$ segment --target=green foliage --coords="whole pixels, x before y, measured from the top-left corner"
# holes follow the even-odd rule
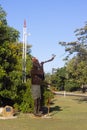
[[[26,86],[25,93],[23,95],[23,101],[20,106],[20,110],[25,113],[28,112],[33,112],[34,107],[34,103],[31,92],[31,87],[30,89],[31,84],[30,86],[31,82],[29,81],[24,85]]]
[[[59,81],[56,74],[53,74],[51,77],[51,86],[52,86],[58,89],[58,81]]]
[[[16,47],[17,46],[17,45],[13,43],[9,46],[9,44],[10,43],[6,42],[1,46],[0,58],[1,58],[0,62],[1,66],[0,68],[1,68],[3,73],[0,73],[4,75],[1,76],[1,81],[0,83],[2,86],[0,93],[0,95],[5,94],[3,95],[7,97],[8,96],[12,98],[14,98],[10,96],[12,95],[13,97],[13,94],[14,90],[13,92],[14,87],[17,87],[21,81],[22,74],[21,73],[20,69],[15,67],[17,66],[16,65],[20,63],[20,61],[19,63],[20,59],[19,55],[15,54],[17,53],[17,49],[15,48],[15,50],[14,52],[14,48],[11,47],[14,46]],[[10,95],[7,94],[6,91],[9,92],[7,91],[11,92],[9,93]],[[18,57],[19,59],[19,60],[17,59]]]
[[[67,63],[66,72],[67,70],[67,80],[68,84],[73,84],[73,85],[67,85],[67,89],[68,87],[69,86],[70,89],[70,86],[71,86],[71,89],[75,90],[81,87],[83,83],[84,84],[87,84],[87,67],[86,69],[87,64],[86,61],[78,61],[78,59],[76,57],[74,58]]]
[[[7,25],[6,14],[4,10],[3,10],[1,6],[0,7],[0,45],[4,43],[2,42],[7,42],[5,41],[10,42],[14,42],[18,40],[19,36],[19,32],[15,29]]]
[[[51,100],[54,96],[52,92],[49,90],[45,90],[44,95],[44,100],[45,104],[48,108],[48,115],[50,111],[50,106]]]
[[[30,46],[28,46],[27,60],[26,65],[26,70],[27,80],[26,84],[22,83],[22,43],[17,42],[19,37],[19,32],[15,29],[12,27],[8,26],[6,18],[6,13],[0,5],[0,95],[6,98],[9,98],[13,100],[14,102],[14,108],[15,106],[16,110],[20,110],[24,112],[31,112],[33,109],[33,102],[30,90],[30,85],[31,87],[29,76],[29,72],[31,68],[32,64],[31,63],[31,57],[29,52],[30,48]]]
[[[49,105],[51,100],[54,96],[52,92],[50,90],[46,90],[44,93],[44,97],[45,101],[44,99],[45,105]]]
[[[65,83],[65,90],[68,91],[72,92],[73,91],[77,91],[79,88],[78,84],[74,81],[72,80],[67,80]]]
[[[75,30],[75,34],[77,38],[77,41],[71,42],[65,43],[67,42],[60,42],[59,44],[65,47],[65,51],[67,52],[67,56],[65,58],[66,62],[67,60],[66,65],[66,74],[65,89],[72,91],[76,90],[82,86],[82,84],[86,85],[87,83],[87,22],[82,28],[78,29]],[[69,57],[70,58],[72,59],[70,61]],[[70,57],[71,55],[74,57]],[[73,54],[74,54],[76,55],[72,55]]]
[[[65,51],[68,53],[65,59],[67,59],[68,60],[71,55],[72,54],[76,54],[80,59],[81,60],[85,60],[86,59],[87,61],[87,22],[82,28],[78,29],[77,29],[74,31],[77,38],[77,40],[73,42],[67,42],[69,43],[65,42],[59,42],[59,44],[65,47]]]
[[[1,6],[0,4],[0,25],[3,24],[7,24],[6,17],[6,13]]]
[[[57,69],[56,73],[53,74],[51,78],[51,83],[53,87],[54,85],[54,87],[58,89],[56,90],[64,90],[64,86],[66,78],[66,67],[61,67],[63,68]]]

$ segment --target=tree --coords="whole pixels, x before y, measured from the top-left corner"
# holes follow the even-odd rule
[[[51,100],[54,96],[52,92],[50,90],[46,90],[44,93],[44,95],[45,101],[44,99],[45,103],[46,107],[47,105],[48,111],[48,116],[50,112],[50,106]]]
[[[4,41],[12,42],[16,42],[17,39],[18,41],[19,36],[19,32],[15,29],[7,25],[6,14],[6,13],[0,5],[0,45],[3,44]]]
[[[4,105],[9,102],[6,102],[6,101],[9,97],[14,103],[14,107],[19,108],[17,109],[24,111],[22,112],[27,112],[31,111],[32,108],[33,110],[33,102],[31,96],[30,89],[31,83],[30,85],[30,80],[28,75],[32,65],[31,62],[30,47],[31,46],[28,46],[27,59],[26,66],[27,70],[26,68],[27,81],[26,84],[22,83],[22,43],[18,42],[19,34],[19,32],[15,29],[9,26],[8,26],[6,18],[6,14],[2,7],[0,5],[0,73],[0,96],[2,96],[5,100],[4,99],[5,104]],[[21,106],[25,106],[23,108],[23,110]],[[27,103],[27,108],[26,106]],[[1,97],[0,99],[1,101]]]
[[[64,90],[64,88],[66,77],[66,67],[64,67],[56,69],[56,72],[52,74],[51,78],[51,82],[52,86],[53,86],[58,90]]]
[[[65,51],[69,53],[68,54],[66,58],[66,59],[69,58],[70,55],[75,53],[80,59],[80,60],[84,60],[86,58],[87,60],[87,55],[86,57],[87,53],[87,23],[84,25],[85,26],[79,29],[77,29],[74,31],[76,36],[77,36],[77,41],[71,42],[65,43],[67,42],[59,42],[59,44],[65,47]]]
[[[82,85],[86,85],[87,83],[87,66],[86,61],[79,61],[79,63],[76,59],[76,58],[77,57],[73,58],[67,63],[66,70],[67,74],[67,78],[65,86],[66,89],[73,91],[74,89],[74,91],[80,89],[80,88]]]
[[[0,4],[0,25],[5,24],[3,25],[7,25],[6,14],[6,13],[1,6]]]
[[[87,22],[82,28],[78,29],[75,30],[75,34],[77,37],[77,41],[71,42],[65,43],[67,42],[60,42],[59,44],[65,47],[65,51],[69,53],[68,54],[65,58],[66,62],[67,60],[66,66],[67,76],[67,80],[65,86],[66,86],[65,88],[71,91],[73,90],[77,90],[82,84],[87,84]],[[70,59],[69,59],[72,54],[74,56]]]
[[[2,73],[0,73],[0,95],[7,96],[5,95],[9,96],[11,94],[9,90],[11,85],[11,82],[9,74],[15,69],[15,65],[17,64],[17,51],[16,46],[18,45],[12,42],[16,42],[16,40],[17,40],[19,36],[19,32],[17,30],[12,28],[7,25],[6,14],[2,7],[0,5],[0,69]],[[14,45],[14,49],[13,47]]]

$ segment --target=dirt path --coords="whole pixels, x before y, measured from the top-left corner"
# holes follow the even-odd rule
[[[77,93],[62,91],[64,92],[53,91],[54,94],[57,95],[70,96],[74,96],[83,97],[87,97],[87,93]]]

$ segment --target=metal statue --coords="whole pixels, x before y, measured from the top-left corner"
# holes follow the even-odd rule
[[[31,81],[32,85],[31,90],[34,101],[34,114],[36,115],[40,115],[40,108],[41,94],[41,85],[44,80],[44,72],[43,65],[48,62],[51,62],[55,57],[55,55],[52,55],[52,58],[48,60],[44,61],[40,63],[39,62],[37,58],[35,57],[32,58],[32,63],[33,67],[32,65],[31,76]]]

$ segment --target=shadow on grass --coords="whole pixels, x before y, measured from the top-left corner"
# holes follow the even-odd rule
[[[61,107],[57,106],[53,106],[55,107],[50,107],[50,112],[57,111],[62,111]]]
[[[74,100],[78,101],[78,103],[86,102],[87,104],[87,97],[82,97],[74,99]]]
[[[60,111],[62,111],[61,107],[57,106],[52,106],[54,107],[50,107],[50,113],[56,113]],[[43,107],[43,114],[47,114],[48,112],[48,108],[47,107]]]

